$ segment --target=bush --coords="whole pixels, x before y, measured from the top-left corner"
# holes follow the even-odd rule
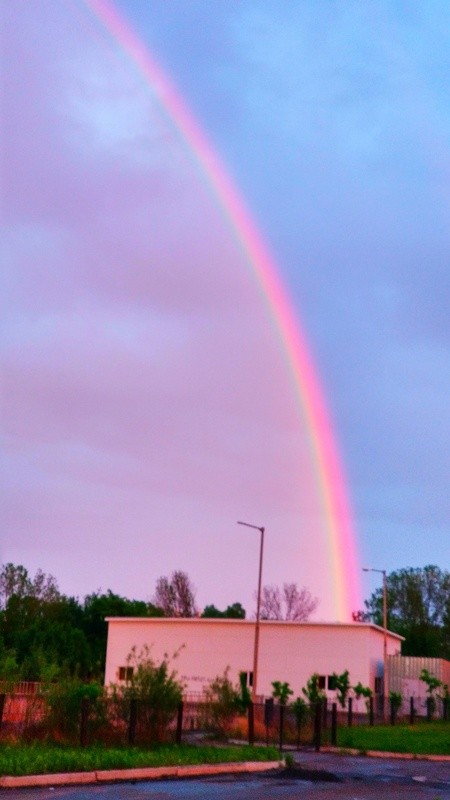
[[[301,730],[302,726],[305,722],[308,716],[309,710],[308,706],[305,700],[299,696],[296,700],[291,703],[291,707],[295,720],[296,725],[297,741],[297,747],[299,747],[300,743]]]
[[[279,706],[286,706],[289,698],[293,693],[293,691],[290,687],[289,683],[277,681],[273,681],[272,684],[273,690],[272,695],[274,699],[278,700]]]
[[[401,692],[390,691],[388,697],[390,705],[391,713],[391,721],[394,722],[397,716],[398,711],[401,707],[403,698]]]
[[[140,740],[152,743],[160,743],[166,741],[169,727],[173,721],[182,698],[183,687],[176,677],[176,672],[170,668],[170,662],[166,654],[159,664],[152,658],[150,649],[146,646],[138,653],[134,647],[127,660],[127,665],[133,667],[132,675],[124,687],[112,686],[112,695],[117,704],[119,715],[128,725],[131,701],[137,701],[137,732]]]
[[[349,671],[345,670],[342,674],[338,674],[334,672],[332,675],[336,692],[337,699],[341,707],[341,708],[345,708],[347,700],[348,695],[351,688],[349,676]]]
[[[364,697],[367,711],[369,712],[370,708],[370,699],[373,695],[372,689],[368,686],[364,686],[360,681],[353,688],[355,695],[358,700],[362,697]]]
[[[323,701],[326,695],[319,687],[319,683],[320,677],[318,673],[313,673],[311,677],[308,680],[306,686],[302,688],[302,692],[309,702],[311,706],[319,702]]]
[[[242,711],[242,705],[243,701],[240,691],[234,687],[229,677],[230,667],[227,667],[222,676],[219,675],[211,681],[205,692],[205,706],[203,722],[206,728],[222,735],[227,735],[230,731],[237,713]]]
[[[81,708],[83,700],[87,701],[89,709],[89,718],[90,728],[98,728],[106,722],[106,713],[104,699],[104,689],[100,684],[96,683],[87,684],[78,679],[73,678],[49,685],[43,692],[46,708],[43,725],[48,737],[58,741],[71,741],[79,739],[80,729]]]
[[[427,710],[429,715],[431,716],[435,713],[436,707],[436,694],[438,689],[443,688],[443,682],[432,674],[427,669],[423,668],[420,675],[420,680],[426,684],[428,697],[427,698]]]

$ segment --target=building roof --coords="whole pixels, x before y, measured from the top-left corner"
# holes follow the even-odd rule
[[[256,620],[252,619],[215,618],[185,617],[108,617],[104,618],[106,622],[123,623],[128,623],[130,622],[144,624],[150,623],[155,624],[178,624],[191,625],[195,624],[208,625],[215,625],[220,624],[244,626],[255,626]],[[321,621],[316,622],[312,621],[303,622],[287,620],[260,620],[260,626],[271,626],[303,628],[337,628],[372,629],[379,632],[384,633],[384,628],[373,623],[367,622],[343,622],[335,621],[331,622]],[[405,641],[405,637],[389,630],[387,630],[388,635],[401,641]]]

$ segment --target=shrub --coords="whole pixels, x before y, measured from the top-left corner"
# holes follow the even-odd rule
[[[306,686],[302,688],[302,692],[312,706],[313,705],[321,701],[325,698],[325,694],[319,687],[319,681],[320,677],[318,673],[314,673],[308,680]]]
[[[297,734],[297,748],[300,744],[301,729],[308,716],[308,707],[305,701],[301,697],[297,697],[295,701],[292,702],[291,706],[294,716],[296,724]]]
[[[249,689],[247,685],[247,677],[245,672],[239,672],[239,694],[237,702],[237,708],[241,713],[245,713],[249,707],[252,701],[251,696]]]
[[[388,696],[390,704],[391,710],[391,717],[392,721],[395,721],[397,713],[401,706],[402,702],[402,695],[400,692],[390,691]]]
[[[373,693],[371,687],[365,686],[360,682],[353,687],[353,690],[357,699],[364,697],[366,701],[366,708],[369,712],[370,704],[370,699]]]
[[[230,667],[228,666],[224,671],[223,675],[218,675],[211,681],[205,692],[205,706],[203,722],[206,728],[222,735],[227,735],[230,731],[235,717],[238,712],[242,710],[242,698],[240,692],[233,685],[229,676]]]
[[[116,701],[120,714],[126,723],[129,719],[131,701],[137,701],[137,727],[139,739],[154,743],[159,743],[166,740],[169,727],[175,716],[179,705],[182,699],[183,687],[176,677],[176,672],[170,668],[170,662],[167,654],[159,664],[151,656],[151,649],[146,646],[138,653],[134,647],[127,658],[127,665],[133,667],[132,674],[124,687],[112,686],[112,696]]]
[[[436,693],[438,689],[443,687],[443,682],[432,674],[427,669],[423,668],[420,675],[420,680],[426,684],[428,697],[427,700],[427,707],[430,715],[434,714],[436,707]]]
[[[295,765],[295,761],[293,756],[291,753],[287,753],[284,757],[284,760],[286,769],[293,769]]]
[[[274,699],[278,700],[279,705],[286,706],[289,698],[293,693],[293,691],[287,682],[273,681],[272,684],[273,690],[272,694]]]
[[[78,739],[80,730],[80,719],[82,700],[88,701],[89,706],[89,716],[90,728],[102,725],[105,721],[104,689],[100,684],[96,683],[85,684],[79,679],[73,678],[48,685],[44,690],[43,695],[46,706],[46,711],[43,721],[43,725],[49,737],[59,741]]]
[[[349,676],[349,671],[345,670],[342,674],[333,673],[332,677],[334,681],[334,686],[336,691],[337,699],[341,707],[345,708],[347,697],[351,688]]]

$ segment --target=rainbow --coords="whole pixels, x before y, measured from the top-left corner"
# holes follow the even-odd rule
[[[257,281],[282,343],[306,426],[310,451],[323,508],[336,606],[336,618],[347,622],[351,617],[351,612],[362,607],[356,541],[346,483],[323,393],[303,333],[300,328],[293,306],[281,281],[277,267],[248,212],[239,194],[196,120],[148,50],[113,6],[111,0],[84,0],[85,4],[133,62],[150,85],[158,100],[191,150],[209,183]]]

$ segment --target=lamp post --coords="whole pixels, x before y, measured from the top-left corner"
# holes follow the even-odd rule
[[[363,568],[363,572],[373,572],[382,574],[383,578],[383,627],[384,631],[383,648],[383,713],[385,720],[387,717],[387,691],[388,687],[387,676],[387,585],[386,570],[383,570],[371,568]]]
[[[261,585],[262,577],[263,552],[264,542],[265,527],[255,525],[240,521],[236,523],[257,530],[261,533],[260,542],[259,571],[258,576],[257,605],[255,630],[254,647],[253,671],[252,692],[252,700],[254,704],[256,701],[257,687],[258,665],[259,642],[260,620]]]

